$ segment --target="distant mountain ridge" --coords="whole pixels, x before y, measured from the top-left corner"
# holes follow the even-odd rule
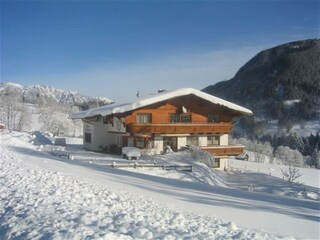
[[[53,88],[46,85],[23,86],[19,84],[13,83],[0,83],[0,95],[15,95],[21,97],[22,102],[35,104],[38,103],[55,103],[73,106],[77,106],[83,109],[87,109],[90,105],[96,106],[100,106],[112,103],[114,102],[110,99],[105,97],[95,97],[85,96],[79,93],[74,91],[62,90]]]
[[[225,81],[206,87],[203,91],[250,108],[256,114],[279,119],[285,115],[292,117],[307,119],[311,119],[319,116],[320,108],[320,39],[310,39],[308,40],[296,41],[277,46],[260,52],[243,66],[239,70],[232,79]]]

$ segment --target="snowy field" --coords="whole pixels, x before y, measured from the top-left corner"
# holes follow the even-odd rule
[[[303,176],[297,180],[302,183],[290,187],[282,178],[281,171],[285,166],[262,164],[235,160],[231,160],[232,171],[228,173],[211,170],[199,163],[195,163],[188,152],[183,152],[153,157],[144,157],[137,164],[148,163],[184,165],[193,164],[193,172],[141,168],[119,169],[106,167],[111,164],[128,164],[134,162],[122,159],[118,156],[95,153],[82,150],[79,139],[67,139],[67,146],[63,148],[49,145],[50,140],[39,133],[32,135],[24,133],[0,135],[0,239],[296,239],[319,239],[319,171],[314,169],[300,169]],[[67,153],[71,158],[53,155],[52,151]]]

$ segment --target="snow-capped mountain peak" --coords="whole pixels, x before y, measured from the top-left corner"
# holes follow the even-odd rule
[[[29,103],[36,103],[43,102],[47,103],[52,102],[62,104],[82,106],[90,104],[99,105],[99,106],[109,104],[114,102],[110,99],[105,97],[92,97],[83,95],[75,91],[64,90],[56,89],[52,87],[45,85],[22,86],[21,84],[11,83],[7,83],[0,83],[0,94],[5,94],[3,93],[10,94],[20,96],[24,102]]]
[[[7,85],[18,88],[22,88],[24,87],[20,84],[9,82],[8,81]]]

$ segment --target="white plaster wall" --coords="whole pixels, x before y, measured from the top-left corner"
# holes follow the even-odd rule
[[[199,144],[200,148],[202,146],[207,146],[207,136],[199,136],[198,142],[199,140]]]
[[[228,144],[228,134],[223,134],[225,135],[220,136],[220,145],[223,146],[227,146]]]
[[[156,154],[160,154],[161,152],[162,150],[163,152],[163,137],[159,135],[155,135],[154,140],[154,147],[156,151]]]
[[[102,120],[94,123],[94,135],[93,140],[94,138],[93,145],[93,150],[96,151],[100,151],[103,149],[100,147],[106,147],[104,146],[108,145],[107,134],[108,133],[106,124],[103,124]]]
[[[102,140],[102,143],[103,141],[104,145],[107,145],[114,144],[118,146],[121,146],[121,141],[123,140],[119,140],[122,138],[122,134],[117,133],[113,133],[107,132]]]
[[[187,138],[185,137],[177,137],[177,149],[178,149],[186,145],[187,145]]]
[[[119,119],[115,117],[113,117],[113,123],[114,123],[112,127],[112,124],[106,124],[107,126],[108,131],[111,132],[115,132],[124,133],[126,132],[126,128],[124,124],[122,123],[126,121],[125,120],[124,118]]]
[[[102,151],[102,147],[103,148],[111,144],[115,144],[119,146],[121,146],[122,142],[122,135],[126,135],[121,132],[122,131],[113,132],[109,132],[108,129],[108,125],[110,124],[104,124],[102,120],[99,120],[101,121],[90,123],[84,122],[83,127],[83,136],[87,133],[91,133],[91,144],[83,141],[84,148],[87,149],[94,151]],[[123,130],[123,125],[121,124],[122,125],[122,129],[120,130]]]
[[[229,169],[229,162],[228,158],[221,158],[220,161],[220,167],[217,169],[222,170]]]
[[[103,124],[102,119],[101,121],[95,122],[91,124],[87,123],[84,124],[84,132],[88,132],[89,128],[91,129],[91,135],[92,133],[91,140],[91,144],[87,143],[84,143],[84,147],[91,150],[96,151],[102,151],[104,147],[105,147],[111,144],[118,144],[118,138],[116,133],[109,133],[108,131],[107,124]]]

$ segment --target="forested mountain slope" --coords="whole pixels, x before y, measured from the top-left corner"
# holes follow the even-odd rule
[[[320,39],[311,39],[307,40],[293,42],[274,47],[260,52],[243,66],[239,70],[232,79],[225,81],[206,87],[203,91],[239,104],[247,107],[254,111],[255,115],[264,116],[279,119],[286,117],[295,118],[306,120],[312,119],[319,117],[320,101]]]

